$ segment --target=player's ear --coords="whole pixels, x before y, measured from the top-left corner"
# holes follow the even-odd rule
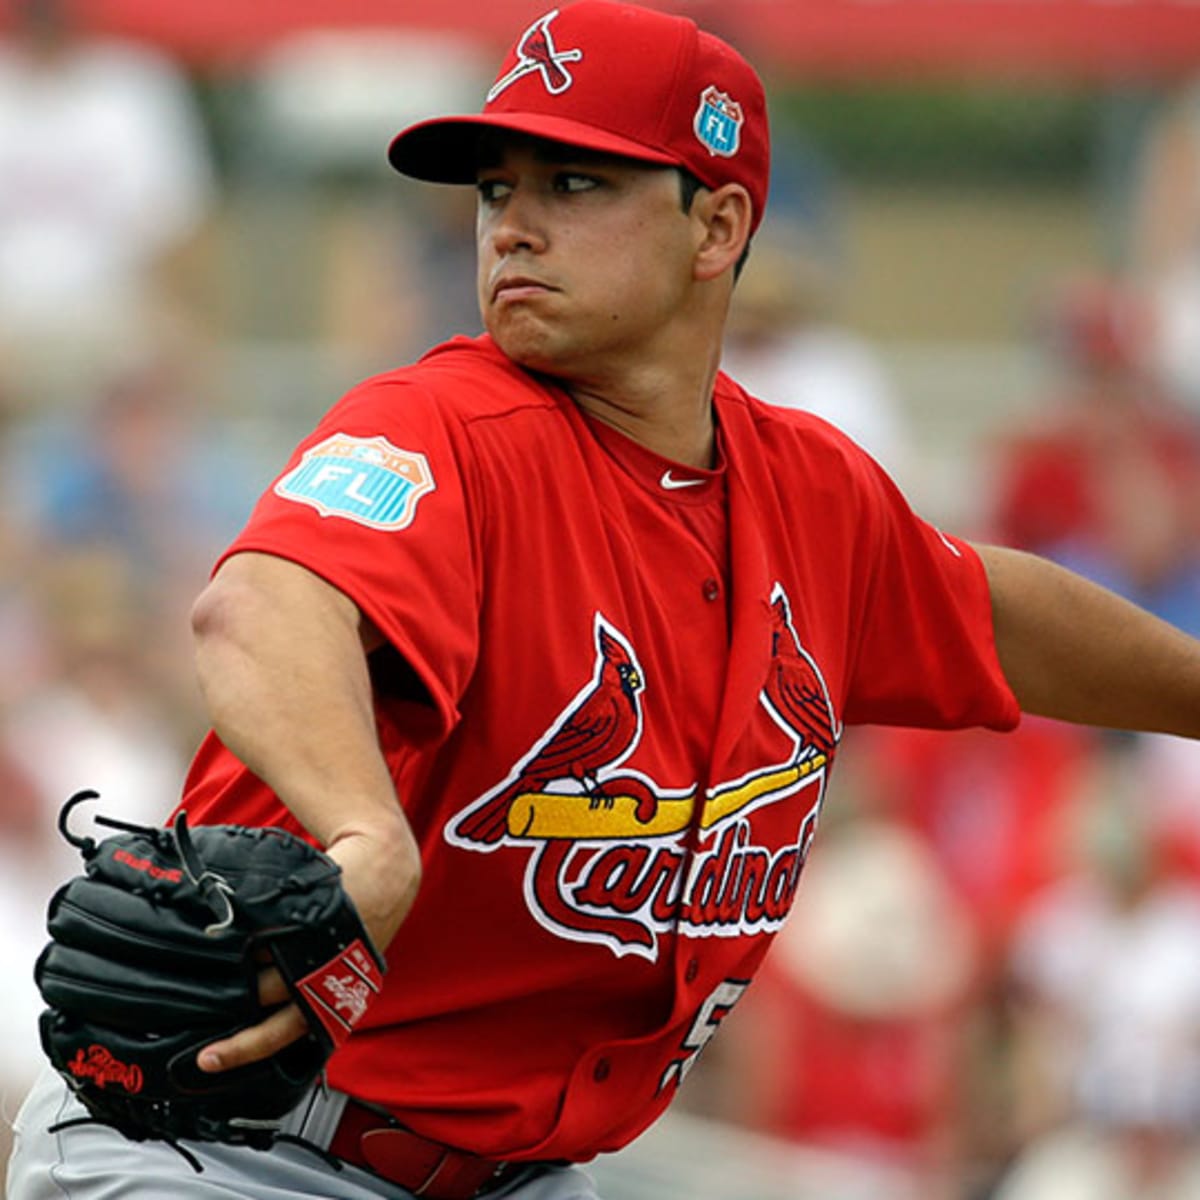
[[[727,183],[713,190],[702,189],[695,198],[693,212],[700,226],[700,238],[694,264],[694,278],[703,281],[713,279],[736,265],[750,237],[753,211],[750,197],[746,188],[736,183]]]

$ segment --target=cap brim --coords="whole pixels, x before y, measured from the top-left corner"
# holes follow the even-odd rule
[[[482,134],[488,130],[506,130],[589,150],[663,165],[679,165],[678,156],[651,148],[592,125],[542,114],[500,113],[430,119],[402,130],[391,142],[388,153],[389,162],[400,173],[428,182],[466,184],[475,182]]]

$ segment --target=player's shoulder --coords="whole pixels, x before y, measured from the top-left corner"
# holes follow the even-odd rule
[[[467,423],[480,418],[496,417],[522,409],[552,409],[556,403],[554,396],[538,379],[509,360],[486,335],[478,337],[458,336],[429,350],[414,363],[370,377],[349,392],[346,400],[354,404],[369,403],[384,406],[429,407],[445,421]]]

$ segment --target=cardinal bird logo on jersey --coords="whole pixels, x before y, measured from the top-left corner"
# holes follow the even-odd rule
[[[444,830],[447,841],[463,850],[526,854],[523,896],[532,917],[556,937],[603,946],[619,957],[629,953],[656,961],[664,936],[737,937],[776,932],[790,909],[820,812],[828,770],[842,731],[823,674],[797,634],[787,594],[778,582],[764,601],[772,618],[762,626],[763,682],[737,760],[740,770],[703,786],[695,776],[665,783],[648,772],[667,770],[662,759],[650,758],[641,771],[633,766],[643,732],[642,698],[651,686],[629,638],[597,611],[593,619],[594,668],[589,679],[503,779],[454,817]],[[700,773],[712,764],[684,760],[674,769]]]
[[[796,739],[795,762],[803,762],[819,754],[829,755],[841,738],[842,727],[836,717],[829,693],[817,663],[803,648],[794,628],[788,599],[781,585],[776,584],[771,595],[770,605],[773,624],[769,673],[761,695],[762,702],[777,724]]]
[[[469,841],[495,845],[511,830],[518,837],[529,830],[513,827],[512,810],[518,795],[545,792],[550,785],[567,783],[577,789],[581,804],[591,809],[613,806],[613,798],[601,782],[601,771],[613,768],[627,757],[639,740],[642,718],[639,696],[644,686],[643,674],[629,645],[598,613],[595,624],[597,669],[593,680],[572,702],[551,729],[518,766],[512,779],[459,820],[455,829],[456,835]],[[653,804],[652,795],[643,799]]]
[[[523,33],[516,46],[516,64],[493,84],[486,97],[486,102],[490,103],[516,81],[537,70],[548,92],[557,95],[567,90],[575,81],[564,64],[581,60],[584,54],[578,48],[560,51],[556,48],[550,26],[559,13],[557,8],[538,19]]]

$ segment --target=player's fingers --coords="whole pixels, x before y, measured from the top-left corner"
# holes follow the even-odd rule
[[[259,1000],[262,1005],[269,1007],[286,1002],[289,997],[287,986],[280,972],[274,968],[266,968],[258,973],[258,984]]]
[[[300,1009],[293,1003],[272,1014],[262,1022],[242,1030],[233,1036],[210,1044],[199,1052],[197,1061],[201,1070],[213,1073],[230,1069],[270,1057],[307,1033],[308,1025]]]

